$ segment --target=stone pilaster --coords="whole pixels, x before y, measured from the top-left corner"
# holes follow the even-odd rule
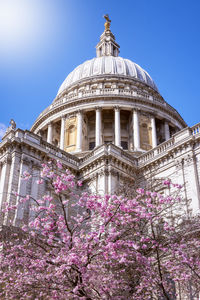
[[[14,226],[19,226],[23,224],[24,222],[24,216],[25,204],[19,202],[20,198],[26,196],[28,192],[27,188],[28,182],[28,180],[22,180],[23,175],[24,171],[30,172],[30,170],[29,166],[30,162],[28,158],[23,154],[22,157],[20,168],[20,173],[19,180],[18,189],[17,193],[21,196],[18,196],[17,201],[17,205],[18,205],[14,220]]]
[[[199,213],[200,205],[200,196],[199,181],[197,169],[197,162],[194,153],[191,153],[191,154],[185,157],[184,156],[183,162],[184,174],[186,183],[186,187],[189,200],[190,198],[191,200],[191,206],[193,210],[193,212],[195,215],[198,211]]]
[[[19,168],[21,159],[20,155],[14,152],[12,156],[9,178],[7,195],[6,200],[10,207],[11,206],[16,204],[16,197],[14,193],[15,192],[17,192],[19,179]],[[15,216],[15,211],[9,211],[11,212],[6,212],[4,216],[4,220],[3,223],[8,226],[13,224],[14,214]]]

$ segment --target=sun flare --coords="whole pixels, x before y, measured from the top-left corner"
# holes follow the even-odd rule
[[[4,1],[0,1],[0,40],[2,47],[18,47],[19,44],[24,43],[26,38],[27,39],[34,34],[34,7],[29,4],[29,1],[17,1],[8,0]]]
[[[6,60],[15,60],[19,57],[24,59],[26,55],[34,55],[38,52],[42,52],[42,50],[51,38],[51,32],[55,29],[56,12],[53,7],[54,5],[52,1],[45,3],[41,1],[37,0],[0,0],[0,51],[1,59],[5,57]]]

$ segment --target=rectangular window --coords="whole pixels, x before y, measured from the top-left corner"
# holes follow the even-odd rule
[[[89,145],[89,150],[93,150],[95,147],[95,142],[90,142]]]
[[[128,142],[126,141],[121,141],[121,146],[124,150],[128,150]]]

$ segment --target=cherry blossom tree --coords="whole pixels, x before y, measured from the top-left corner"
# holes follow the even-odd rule
[[[39,199],[33,199],[29,196],[22,197],[16,193],[16,197],[20,200],[18,206],[6,206],[4,212],[13,211],[28,203],[32,212],[32,218],[28,224],[24,224],[21,231],[12,233],[1,241],[0,264],[0,299],[80,299],[85,300],[108,299],[116,300],[129,299],[175,299],[176,295],[181,293],[188,295],[188,285],[196,293],[200,287],[200,260],[199,217],[190,217],[186,211],[185,200],[179,196],[181,185],[173,184],[168,180],[163,181],[164,193],[160,193],[137,189],[135,198],[131,199],[116,195],[107,195],[101,196],[82,191],[81,182],[76,182],[75,177],[58,162],[51,162],[42,165],[41,176],[37,183],[41,185],[46,184],[49,192]],[[28,181],[31,175],[26,172],[23,179]]]

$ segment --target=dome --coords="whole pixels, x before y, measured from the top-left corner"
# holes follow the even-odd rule
[[[66,152],[75,153],[81,157],[87,152],[103,144],[113,144],[128,151],[142,152],[147,151],[166,141],[176,132],[186,126],[185,122],[174,108],[167,104],[159,92],[154,82],[148,73],[137,64],[130,60],[119,56],[119,50],[120,46],[116,43],[115,38],[110,29],[110,21],[106,19],[105,28],[96,47],[96,57],[86,61],[74,69],[66,78],[59,89],[58,95],[49,106],[38,117],[31,129],[35,134],[39,133],[44,140],[53,145],[58,146]]]
[[[66,78],[59,89],[57,96],[61,93],[71,85],[73,85],[79,81],[88,78],[92,78],[104,75],[125,76],[128,78],[135,79],[146,84],[151,87],[155,90],[158,91],[158,90],[154,82],[148,73],[137,64],[128,59],[123,58],[118,56],[100,56],[102,57],[97,57],[87,61],[75,68]]]

